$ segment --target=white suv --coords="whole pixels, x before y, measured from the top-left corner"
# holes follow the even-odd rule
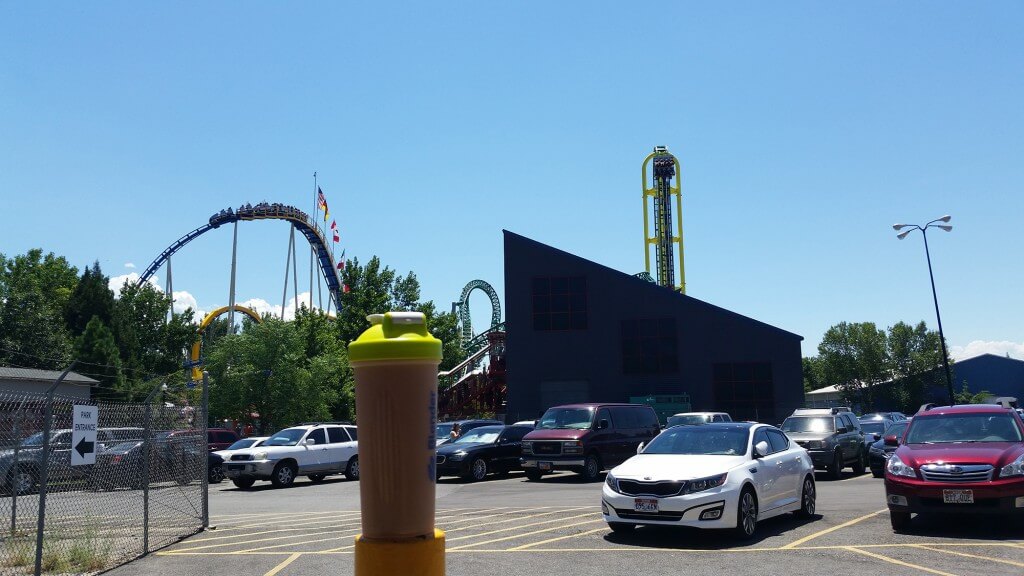
[[[304,475],[314,482],[321,482],[327,475],[344,473],[349,480],[359,480],[357,429],[353,425],[328,423],[310,423],[284,429],[270,436],[259,447],[234,451],[223,465],[225,474],[237,487],[246,489],[252,486],[256,480],[270,480],[276,488],[291,485],[297,476]]]

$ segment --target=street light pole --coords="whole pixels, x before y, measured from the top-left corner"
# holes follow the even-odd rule
[[[926,230],[930,227],[937,227],[949,232],[953,227],[945,224],[935,224],[939,222],[948,223],[952,217],[947,216],[931,221],[924,226],[901,224],[897,224],[892,227],[897,231],[905,227],[910,227],[912,229],[901,233],[896,236],[901,240],[914,229],[920,230],[923,236],[930,281],[937,320],[943,362],[950,405],[955,405],[955,395],[941,320],[931,262]]]

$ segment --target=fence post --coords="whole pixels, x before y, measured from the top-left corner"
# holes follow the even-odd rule
[[[152,441],[151,443],[152,423],[152,401],[157,392],[163,389],[167,385],[162,382],[153,388],[146,399],[145,404],[142,475],[144,513],[143,522],[143,555],[147,555],[149,551],[149,520],[150,464]]]
[[[20,428],[19,424],[24,417],[24,405],[27,399],[23,398],[15,414],[14,423],[14,430],[13,434],[15,442],[13,450],[12,465],[8,473],[10,478],[11,486],[10,484],[12,503],[11,532],[12,538],[16,535],[17,527],[18,470],[20,466],[19,459],[19,451],[21,442],[20,435]]]
[[[209,377],[208,372],[204,370],[202,374],[203,378],[203,382],[201,414],[201,432],[203,451],[202,457],[208,459],[209,449],[208,441],[209,401]],[[208,461],[201,472],[202,482],[202,529],[209,529],[209,524],[208,469]]]
[[[45,508],[47,492],[48,470],[50,455],[50,436],[52,428],[53,408],[53,397],[58,387],[78,362],[77,359],[72,361],[68,368],[62,373],[46,393],[46,408],[42,448],[43,452],[42,456],[43,460],[39,478],[39,497],[35,563],[34,570],[35,576],[40,576],[42,560],[45,523]]]

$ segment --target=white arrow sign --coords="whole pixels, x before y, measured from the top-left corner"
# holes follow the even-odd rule
[[[98,414],[98,407],[91,406],[74,405],[71,450],[71,465],[86,465],[95,463]]]

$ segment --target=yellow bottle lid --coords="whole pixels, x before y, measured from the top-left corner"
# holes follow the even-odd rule
[[[349,358],[351,362],[390,360],[432,360],[439,363],[442,358],[442,342],[430,334],[427,328],[425,315],[420,312],[389,312],[384,314],[372,314],[366,317],[372,325],[354,341],[349,344]]]

